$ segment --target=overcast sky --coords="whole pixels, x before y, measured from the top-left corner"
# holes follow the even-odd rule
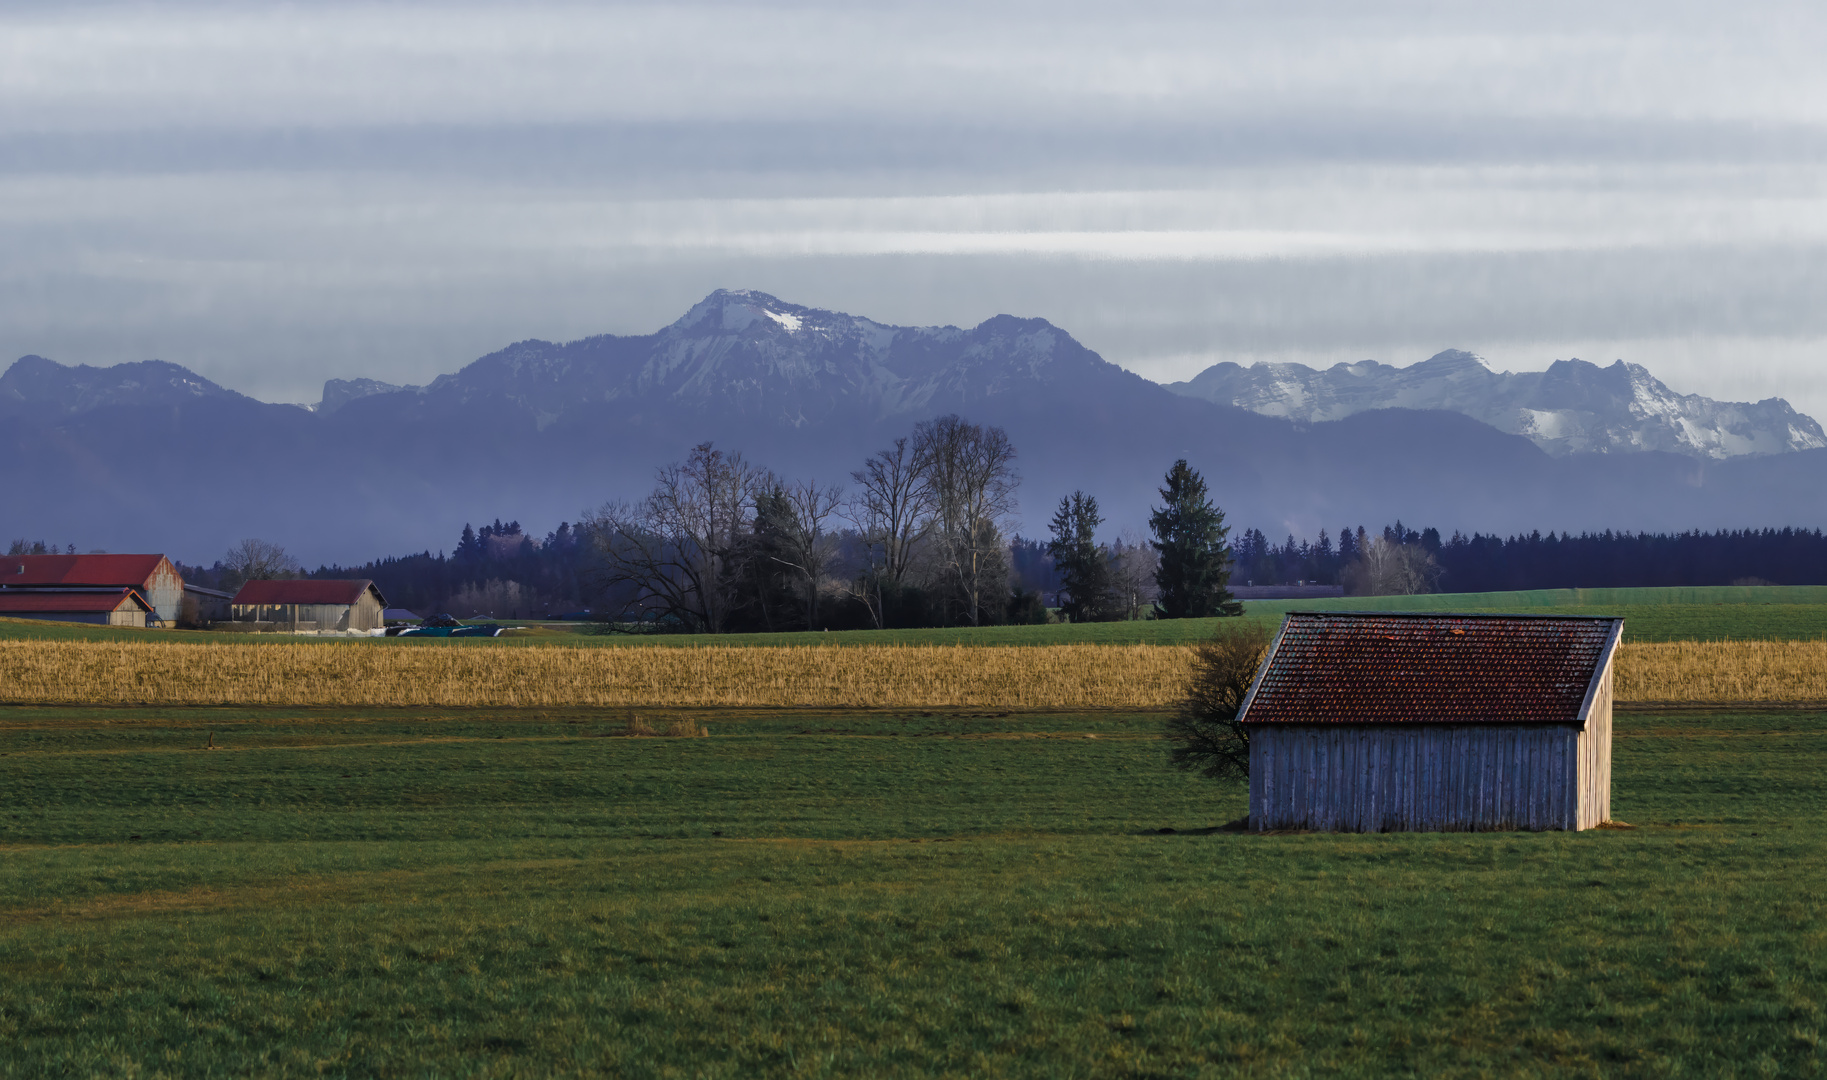
[[[1049,318],[1112,361],[1161,381],[1188,377],[1217,360],[1415,361],[1456,346],[1518,371],[1570,357],[1641,362],[1678,390],[1741,400],[1778,395],[1827,420],[1827,6],[1816,3],[1237,4],[1072,4],[453,5],[8,4],[0,12],[0,355],[42,354],[69,364],[165,358],[265,400],[315,401],[329,376],[423,382],[516,339],[652,332],[716,287],[747,288],[896,323],[971,325],[1002,312]]]

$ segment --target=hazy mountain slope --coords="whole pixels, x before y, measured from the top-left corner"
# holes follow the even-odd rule
[[[1078,487],[1098,496],[1112,528],[1143,526],[1164,470],[1180,455],[1205,471],[1232,522],[1306,534],[1396,518],[1478,530],[1827,525],[1827,450],[1712,461],[1667,452],[1549,455],[1528,439],[1448,410],[1352,409],[1341,420],[1297,421],[1176,394],[1107,362],[1046,321],[999,316],[976,327],[900,327],[784,303],[765,294],[717,292],[653,335],[519,342],[419,388],[332,382],[316,412],[250,400],[166,363],[85,370],[27,357],[0,378],[0,532],[92,547],[165,550],[182,559],[208,560],[245,535],[277,539],[311,562],[449,546],[465,521],[514,517],[541,531],[608,499],[638,497],[650,486],[653,469],[708,439],[788,475],[843,482],[864,456],[929,417],[951,411],[1008,429],[1021,454],[1023,529],[1038,533],[1059,497]]]
[[[220,386],[177,365],[155,360],[97,368],[86,365],[67,367],[33,354],[18,359],[0,378],[0,417],[27,416],[38,418],[73,415],[117,405],[133,407],[153,407],[182,405],[209,399],[237,399],[251,404],[252,400]]]
[[[1449,410],[1471,416],[1507,432],[1523,435],[1554,454],[1659,450],[1715,459],[1827,448],[1827,435],[1818,423],[1776,397],[1755,403],[1720,402],[1703,396],[1676,394],[1641,366],[1618,361],[1604,368],[1579,360],[1557,361],[1544,372],[1497,373],[1471,353],[1451,349],[1405,369],[1368,361],[1320,370],[1297,364],[1214,365],[1188,381],[1168,385],[1174,392],[1269,415],[1310,422],[1339,419],[1363,411],[1390,407]]]

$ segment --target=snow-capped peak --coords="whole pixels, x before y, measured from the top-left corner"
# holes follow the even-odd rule
[[[1674,392],[1640,365],[1618,361],[1605,368],[1577,359],[1558,360],[1544,372],[1496,373],[1483,359],[1463,350],[1448,350],[1403,369],[1368,360],[1321,371],[1298,363],[1216,364],[1189,381],[1168,386],[1177,393],[1300,421],[1336,420],[1361,411],[1388,408],[1435,409],[1462,413],[1514,434],[1524,435],[1552,454],[1657,450],[1715,459],[1827,447],[1827,435],[1818,423],[1775,398],[1755,403],[1727,402]]]

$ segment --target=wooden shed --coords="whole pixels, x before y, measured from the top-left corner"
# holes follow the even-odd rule
[[[152,606],[136,591],[130,588],[74,587],[51,589],[17,589],[0,587],[0,617],[73,622],[141,628],[148,626],[153,617]]]
[[[175,566],[162,554],[0,555],[0,586],[9,589],[132,588],[152,609],[152,616],[144,625],[171,627],[179,621],[185,584]]]
[[[1609,820],[1613,663],[1623,619],[1552,616],[1370,613],[1293,613],[1287,616],[1238,715],[1249,739],[1250,828],[1364,831],[1579,830]]]
[[[235,629],[300,632],[346,631],[367,631],[384,627],[382,614],[388,603],[371,580],[328,580],[296,579],[250,581],[232,598],[231,617]]]

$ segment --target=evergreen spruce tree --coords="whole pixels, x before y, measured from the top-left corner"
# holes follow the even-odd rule
[[[1063,592],[1070,598],[1060,601],[1061,612],[1072,622],[1100,621],[1108,617],[1111,609],[1111,580],[1108,552],[1094,541],[1095,529],[1102,521],[1095,498],[1076,490],[1071,496],[1063,498],[1051,522],[1052,539],[1046,546],[1060,577]]]
[[[466,523],[463,529],[459,543],[453,555],[456,559],[473,560],[480,558],[482,547],[482,542],[478,537],[471,525]]]
[[[1231,554],[1226,539],[1229,529],[1223,522],[1223,512],[1211,503],[1203,478],[1182,459],[1176,462],[1166,475],[1166,486],[1159,491],[1166,504],[1151,514],[1150,527],[1156,539],[1151,544],[1160,555],[1156,578],[1159,594],[1155,609],[1155,618],[1186,618],[1242,615],[1242,605],[1233,600],[1228,590]]]

